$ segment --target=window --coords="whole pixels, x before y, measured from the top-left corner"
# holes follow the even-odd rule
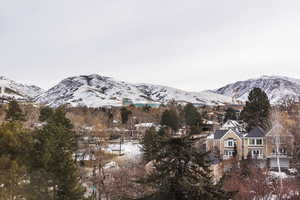
[[[249,145],[255,145],[255,139],[250,139],[249,141]]]
[[[286,154],[287,153],[285,148],[280,148],[279,150],[280,154]]]
[[[224,153],[224,155],[232,157],[233,156],[235,152],[231,150],[225,150]]]
[[[236,145],[236,141],[233,139],[228,139],[230,140],[226,140],[225,143],[225,147],[234,147]]]
[[[262,151],[259,149],[255,149],[251,151],[252,157],[253,158],[258,158],[262,156]]]
[[[256,145],[262,145],[262,139],[256,139]]]
[[[260,150],[252,150],[252,155],[259,155],[260,154]]]
[[[259,146],[263,145],[263,139],[259,138],[260,139],[249,139],[249,145],[259,145]]]

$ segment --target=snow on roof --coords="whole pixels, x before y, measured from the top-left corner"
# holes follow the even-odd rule
[[[207,139],[214,139],[214,134],[213,133],[208,136],[207,135]]]
[[[153,123],[138,123],[140,124],[136,124],[135,127],[138,128],[142,128],[140,127],[145,128],[149,128],[159,126]]]
[[[239,122],[238,122],[235,120],[229,120],[225,122],[222,127],[226,128],[225,127],[227,128],[230,127],[239,127],[240,126]]]

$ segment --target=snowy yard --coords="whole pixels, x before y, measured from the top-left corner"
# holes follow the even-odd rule
[[[137,158],[141,155],[141,145],[136,141],[126,141],[120,145],[120,143],[114,143],[108,144],[108,146],[103,149],[107,152],[118,154],[120,153],[120,147],[121,149],[121,154],[125,157],[130,159]]]

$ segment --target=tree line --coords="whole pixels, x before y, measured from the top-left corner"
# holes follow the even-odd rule
[[[47,200],[80,200],[84,199],[84,188],[81,187],[80,180],[74,154],[77,148],[76,137],[72,129],[73,127],[70,121],[66,118],[63,108],[54,109],[46,107],[41,110],[39,119],[42,127],[31,130],[24,128],[23,124],[26,119],[20,107],[16,101],[11,101],[6,112],[6,122],[0,126],[0,199],[7,200],[23,199],[38,200],[42,199]]]

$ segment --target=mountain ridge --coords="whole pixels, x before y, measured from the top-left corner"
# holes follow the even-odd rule
[[[228,84],[218,89],[212,90],[207,90],[199,92],[192,92],[163,85],[143,83],[131,83],[106,76],[102,76],[98,74],[93,74],[89,75],[83,75],[67,77],[48,90],[44,90],[37,86],[18,83],[3,76],[0,76],[0,95],[6,97],[34,101],[38,103],[46,104],[55,107],[65,104],[69,104],[72,106],[86,106],[90,107],[113,106],[121,106],[123,98],[129,98],[135,103],[155,103],[164,104],[173,100],[180,102],[189,102],[201,105],[216,105],[237,103],[237,100],[246,101],[249,93],[254,87],[258,87],[264,90],[267,94],[272,104],[276,104],[283,101],[286,98],[299,98],[300,94],[300,79],[283,76],[272,76],[266,75],[256,78],[249,79]],[[7,89],[2,90],[3,87]]]
[[[11,98],[19,100],[31,100],[42,93],[45,92],[43,89],[37,86],[33,85],[22,84],[7,78],[3,76],[0,76],[0,96],[3,98]]]
[[[84,75],[69,77],[63,80],[58,84],[36,98],[38,102],[52,106],[57,106],[68,103],[74,106],[82,106],[95,107],[111,105],[114,106],[122,106],[122,99],[127,98],[131,99],[134,102],[143,102],[162,103],[166,103],[172,100],[189,102],[207,105],[212,105],[226,103],[232,103],[232,98],[217,94],[209,91],[197,92],[190,92],[166,86],[151,84],[147,84],[143,83],[139,84],[135,84],[121,81],[111,77],[101,76],[97,74],[93,74],[89,75]]]
[[[238,100],[242,101],[246,101],[249,93],[252,89],[256,87],[260,88],[265,91],[269,98],[272,104],[277,104],[283,101],[287,98],[292,98],[297,99],[300,95],[300,79],[292,78],[284,76],[270,76],[264,75],[260,77],[255,79],[249,79],[242,81],[238,81],[224,86],[213,91],[219,94],[230,96]]]

